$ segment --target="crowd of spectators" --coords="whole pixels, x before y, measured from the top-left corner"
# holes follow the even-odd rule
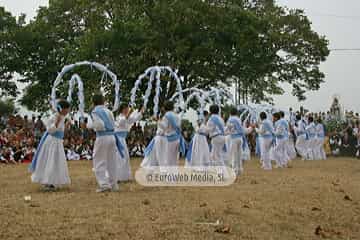
[[[31,117],[18,115],[8,117],[0,116],[0,163],[10,163],[14,164],[31,162],[41,137],[46,129],[45,124],[41,116],[35,116]],[[360,121],[359,114],[352,112],[346,112],[343,119],[334,119],[329,112],[325,113],[313,113],[314,117],[323,119],[326,129],[327,140],[325,146],[328,155],[337,156],[360,157]],[[84,123],[79,123],[77,120],[71,119],[66,122],[66,128],[64,140],[64,148],[68,160],[91,160],[93,146],[95,139],[95,133],[80,124],[87,124],[86,119]],[[138,122],[131,127],[127,140],[129,152],[131,157],[141,157],[147,144],[151,141],[156,132],[156,125],[147,123],[142,126]],[[190,141],[193,131],[186,129],[183,134],[186,141]],[[255,136],[249,135],[249,145],[253,151],[255,148]]]
[[[45,123],[41,116],[36,117],[34,116],[30,119],[26,116],[15,115],[17,116],[4,117],[3,115],[0,119],[0,163],[9,163],[14,164],[31,162],[39,142],[46,129]],[[81,123],[76,120],[71,119],[66,121],[66,129],[64,139],[64,148],[68,160],[91,160],[93,146],[95,139],[95,134],[93,131],[81,126],[87,122]],[[138,123],[132,126],[127,139],[129,152],[132,157],[142,157],[145,147],[152,138],[156,130],[153,125],[145,124],[144,128]]]

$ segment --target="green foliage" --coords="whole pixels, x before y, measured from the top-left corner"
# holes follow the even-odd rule
[[[281,82],[293,85],[293,94],[302,100],[306,90],[318,90],[324,77],[319,68],[320,63],[325,60],[329,53],[327,40],[312,30],[310,21],[301,10],[289,10],[276,5],[274,1],[218,0],[186,0],[178,1],[162,0],[158,1],[150,0],[101,0],[97,1],[87,0],[54,0],[49,2],[49,7],[41,7],[35,20],[28,24],[20,27],[21,31],[16,31],[16,53],[23,62],[7,72],[17,72],[21,74],[23,82],[30,83],[21,102],[31,110],[47,110],[50,90],[58,72],[64,65],[78,61],[87,60],[108,64],[110,69],[117,74],[122,81],[121,91],[124,99],[128,99],[135,80],[147,67],[155,65],[169,65],[177,69],[184,77],[182,84],[184,88],[196,86],[205,89],[218,86],[219,81],[229,85],[236,82],[243,101],[271,102],[273,94],[282,94]],[[85,96],[89,96],[100,87],[100,75],[87,69],[75,69],[85,81]],[[176,84],[172,81],[169,92],[163,91],[160,102],[170,97],[176,91]],[[58,95],[66,96],[65,86]],[[105,88],[112,90],[110,80]],[[68,80],[72,74],[67,74],[63,80]],[[162,87],[166,87],[166,80]]]
[[[181,126],[182,132],[187,132],[187,138],[191,137],[195,132],[195,130],[192,124],[189,120],[183,119],[181,122]],[[188,138],[187,140],[189,140]]]
[[[10,80],[12,80],[14,76],[14,72],[21,67],[21,61],[19,58],[19,53],[17,44],[14,40],[20,27],[23,17],[19,18],[19,22],[17,22],[15,17],[14,17],[2,7],[0,7],[0,96],[16,96],[17,92],[17,88],[15,82]]]
[[[13,100],[9,99],[5,100],[0,100],[0,116],[8,116],[13,114],[17,112],[16,111],[15,105]]]
[[[325,123],[325,127],[327,134],[337,133],[342,131],[346,126],[346,122],[344,121],[339,121],[335,119],[331,119],[333,120],[330,120]]]

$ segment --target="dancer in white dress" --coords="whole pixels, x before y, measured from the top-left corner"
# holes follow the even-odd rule
[[[182,156],[185,156],[186,147],[185,146],[185,142],[181,132],[181,121],[178,115],[174,111],[174,103],[170,101],[164,102],[164,112],[166,112],[164,116],[160,121],[158,126],[164,133],[166,137],[166,148],[163,150],[165,154],[160,160],[160,167],[171,167],[178,166],[179,154],[180,152]]]
[[[160,163],[159,159],[164,158],[164,150],[166,147],[166,138],[163,130],[158,127],[156,133],[156,134],[152,140],[145,149],[144,154],[144,158],[141,164],[141,167],[150,169],[152,168],[159,167]]]
[[[308,146],[307,150],[308,154],[308,160],[313,160],[315,159],[315,155],[316,137],[316,126],[314,122],[314,120],[312,116],[309,116],[308,119],[308,124],[306,128],[306,131],[309,139],[308,140]]]
[[[271,159],[276,162],[276,167],[281,168],[286,167],[290,158],[289,157],[287,152],[288,136],[287,122],[282,121],[280,115],[280,113],[277,113],[273,114],[273,119],[275,123],[274,126],[274,132],[275,138],[276,140],[271,152]]]
[[[115,123],[113,113],[104,106],[105,99],[102,95],[98,94],[93,96],[93,103],[95,107],[91,114],[92,122],[88,124],[88,128],[94,129],[96,133],[96,140],[94,145],[93,158],[93,165],[96,178],[99,187],[96,192],[100,193],[103,192],[112,191],[117,192],[119,189],[117,175],[117,170],[119,167],[118,155],[121,154],[123,160],[124,158],[124,147],[121,143],[115,136],[114,130],[115,128]]]
[[[274,138],[274,134],[273,123],[269,120],[267,119],[267,115],[265,112],[261,112],[263,113],[260,113],[260,118],[261,122],[260,127],[256,129],[256,131],[259,135],[260,155],[261,160],[262,164],[262,168],[265,170],[272,170],[272,167],[270,155],[271,148],[273,144]]]
[[[122,160],[120,155],[118,155],[119,159],[119,167],[117,171],[118,181],[128,181],[132,179],[129,150],[127,146],[126,139],[132,125],[141,119],[144,111],[144,107],[139,111],[135,111],[131,113],[128,104],[121,104],[119,109],[120,113],[116,121],[115,126],[115,135],[124,147],[124,157]]]
[[[244,171],[243,164],[244,157],[243,156],[246,146],[247,140],[246,135],[251,133],[254,129],[251,127],[245,129],[242,125],[242,121],[238,116],[238,111],[234,106],[231,110],[230,115],[231,115],[226,124],[225,134],[230,135],[230,140],[229,149],[230,151],[228,156],[230,160],[227,162],[230,162],[232,168],[237,176],[238,176]]]
[[[173,167],[178,166],[179,152],[185,157],[185,142],[183,137],[181,133],[181,125],[180,118],[173,112],[174,106],[173,102],[168,101],[164,103],[164,106],[161,112],[165,112],[164,116],[158,122],[158,127],[157,134],[147,147],[146,146],[145,153],[145,157],[142,164],[142,167],[148,167],[154,165],[159,165],[161,172],[163,168],[165,172],[168,167]]]
[[[59,100],[57,104],[57,113],[51,117],[47,125],[47,130],[41,139],[29,169],[32,173],[31,180],[35,183],[41,183],[46,191],[56,190],[57,186],[69,184],[71,183],[69,175],[63,143],[64,132],[65,128],[65,116],[70,112],[70,104],[64,100]]]
[[[219,114],[220,110],[219,106],[213,104],[210,108],[210,113],[211,115],[208,121],[205,129],[211,140],[210,161],[210,165],[212,166],[223,167],[225,166],[225,162],[227,159],[227,150],[225,138],[225,125],[224,121],[220,116]]]
[[[302,158],[304,160],[308,159],[308,137],[306,131],[306,122],[302,119],[301,115],[297,115],[296,118],[297,121],[295,127],[294,126],[294,131],[296,135],[297,139],[296,140],[296,148],[298,153]]]
[[[200,119],[200,124],[199,128],[196,132],[192,139],[187,152],[186,157],[185,167],[195,167],[195,168],[200,170],[204,167],[208,166],[209,165],[210,157],[210,151],[208,142],[207,138],[206,127],[206,122],[208,118],[208,112],[204,110],[204,119]]]
[[[282,111],[280,111],[280,114],[281,120],[286,128],[286,129],[288,133],[287,135],[288,135],[286,146],[286,151],[290,161],[296,158],[297,157],[297,153],[295,147],[294,139],[291,133],[290,128],[290,124],[285,118],[285,113]]]
[[[314,147],[314,159],[317,160],[326,160],[326,154],[324,149],[325,135],[325,129],[321,119],[320,117],[316,122],[316,128],[315,126],[316,131],[316,135],[315,140],[316,145]]]

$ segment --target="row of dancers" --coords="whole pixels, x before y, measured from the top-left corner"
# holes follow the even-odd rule
[[[245,127],[236,108],[232,109],[229,119],[225,122],[220,114],[220,107],[216,105],[210,106],[210,113],[204,112],[205,118],[200,124],[188,147],[181,133],[181,120],[174,110],[174,103],[169,101],[164,103],[162,110],[163,117],[158,119],[156,135],[145,149],[144,158],[141,164],[143,168],[179,166],[179,155],[184,156],[186,160],[185,167],[226,166],[231,167],[238,176],[244,171],[243,160],[250,160],[250,152],[246,136],[254,131],[258,134],[257,147],[261,160],[263,169],[272,170],[272,161],[276,162],[276,167],[286,167],[289,162],[296,157],[297,153],[290,133],[293,128],[296,135],[296,148],[301,156],[305,159],[314,159],[323,154],[323,149],[314,146],[320,146],[321,139],[325,136],[323,126],[321,134],[319,125],[314,123],[312,117],[305,119],[299,118],[296,126],[290,126],[283,112],[272,114],[273,121],[269,120],[268,115],[264,112],[260,114],[260,123]],[[93,102],[94,108],[91,113],[91,120],[86,127],[93,129],[96,133],[96,139],[93,152],[93,169],[98,185],[96,192],[119,191],[119,182],[127,181],[132,179],[129,153],[126,142],[127,135],[132,124],[142,119],[144,108],[131,112],[127,104],[120,105],[120,114],[116,120],[111,111],[104,106],[105,100],[102,95],[93,95]],[[70,178],[63,145],[63,139],[65,127],[65,118],[70,110],[70,104],[64,100],[59,100],[57,106],[57,113],[52,116],[47,125],[47,130],[41,139],[30,168],[32,174],[31,178],[33,182],[42,184],[45,190],[49,191],[56,190],[58,186],[70,184]]]
[[[304,118],[299,115],[296,123],[292,127],[285,118],[285,113],[281,111],[273,114],[271,119],[266,112],[260,113],[260,123],[245,126],[240,118],[239,111],[234,107],[231,109],[230,116],[226,122],[221,118],[219,106],[215,105],[210,107],[210,113],[204,112],[205,119],[201,123],[187,149],[185,167],[226,166],[232,168],[238,176],[244,171],[244,161],[250,160],[250,152],[247,135],[255,131],[257,135],[256,148],[261,161],[262,168],[266,170],[271,170],[273,160],[278,168],[282,168],[287,167],[290,161],[296,158],[298,153],[305,160],[315,160],[326,159],[324,148],[325,130],[320,120],[315,123],[312,116]],[[173,104],[168,102],[169,108],[165,105],[167,112],[164,119],[159,122],[156,136],[155,137],[145,151],[145,157],[141,165],[142,167],[167,166],[178,166],[178,161],[177,146],[181,146],[181,136],[179,136],[180,142],[170,141],[166,137],[175,135],[177,126],[172,127],[181,120],[172,112]],[[170,115],[174,116],[174,124],[170,125],[168,119]]]
[[[143,108],[139,111],[130,112],[129,108],[126,104],[122,104],[119,109],[120,113],[116,121],[113,114],[104,104],[105,100],[104,96],[98,94],[93,96],[93,102],[94,108],[91,113],[91,120],[86,127],[92,129],[96,132],[96,139],[94,144],[93,157],[93,169],[99,188],[95,191],[100,192],[112,191],[116,192],[119,191],[119,182],[131,180],[130,158],[126,142],[126,137],[132,124],[141,120],[144,110]],[[55,191],[59,186],[66,185],[71,183],[63,143],[65,127],[65,118],[70,111],[70,104],[64,100],[59,100],[57,104],[57,112],[51,117],[46,126],[47,130],[42,137],[38,146],[32,162],[29,168],[32,182],[41,184],[45,191]]]

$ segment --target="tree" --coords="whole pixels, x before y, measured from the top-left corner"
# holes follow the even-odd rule
[[[99,1],[85,0],[57,0],[50,2],[49,7],[40,8],[37,18],[29,24],[22,27],[17,42],[21,50],[20,55],[24,61],[19,71],[23,77],[22,81],[30,83],[21,102],[32,110],[47,110],[51,86],[60,68],[64,65],[78,61],[87,60],[108,64],[110,69],[119,74],[119,78],[123,80],[121,88],[123,99],[127,99],[137,77],[148,67],[154,65],[169,65],[177,69],[184,78],[182,84],[184,88],[195,86],[205,89],[218,86],[221,81],[228,85],[237,82],[243,101],[271,102],[273,94],[282,94],[281,82],[293,85],[293,94],[300,99],[304,99],[304,91],[309,90],[317,90],[324,77],[319,68],[320,63],[325,60],[329,53],[326,40],[311,29],[311,23],[301,10],[291,10],[278,6],[271,0],[248,1],[244,0],[184,0],[180,1],[160,0],[103,0]],[[99,89],[101,75],[88,69],[77,69],[85,81],[85,95],[89,96],[95,89]],[[170,97],[176,90],[176,83],[170,83],[170,90],[162,93],[162,100]],[[66,94],[66,84],[59,90],[62,96]],[[109,81],[105,86],[109,91],[112,87]],[[70,74],[66,74],[65,79],[70,78]],[[166,88],[166,80],[161,87]]]
[[[324,61],[329,54],[328,46],[328,42],[324,37],[319,35],[311,29],[311,23],[302,10],[291,10],[276,5],[274,0],[260,0],[256,1],[222,1],[222,6],[236,12],[245,10],[253,17],[252,26],[248,28],[249,31],[245,32],[248,38],[235,38],[232,43],[233,48],[230,54],[234,57],[230,64],[231,68],[229,77],[234,79],[237,82],[239,94],[245,104],[249,101],[256,102],[266,101],[267,102],[272,102],[272,95],[282,94],[283,90],[280,84],[285,83],[291,84],[293,88],[293,95],[298,97],[299,100],[305,100],[304,94],[308,90],[318,90],[324,78],[324,74],[319,69],[320,63]],[[242,18],[236,17],[234,19],[233,29],[227,29],[228,32],[236,32],[240,25],[244,24]],[[234,16],[241,16],[235,13]]]
[[[13,100],[9,99],[5,100],[0,100],[0,116],[8,116],[15,113],[16,111],[15,105]]]
[[[14,76],[15,71],[21,68],[21,62],[18,56],[19,51],[15,41],[14,40],[22,22],[23,22],[24,18],[23,16],[19,18],[19,22],[17,22],[15,17],[13,16],[2,7],[0,7],[0,96],[16,96],[17,92],[17,88],[16,83],[12,80]]]

